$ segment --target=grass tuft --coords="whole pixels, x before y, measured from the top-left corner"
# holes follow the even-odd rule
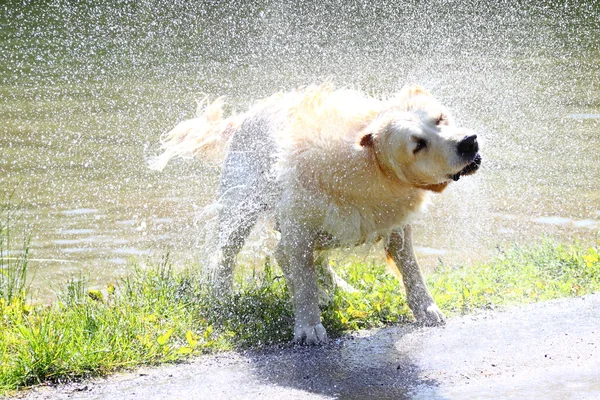
[[[9,303],[16,298],[21,298],[25,296],[27,290],[26,277],[29,264],[29,236],[24,236],[22,245],[16,252],[10,227],[14,225],[17,213],[17,210],[7,205],[0,204],[0,297],[4,302]]]

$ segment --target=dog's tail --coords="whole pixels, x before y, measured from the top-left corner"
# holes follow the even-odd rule
[[[210,104],[207,96],[198,102],[197,117],[180,123],[161,139],[163,153],[150,159],[149,164],[150,168],[156,170],[162,170],[171,159],[179,157],[185,158],[203,155],[209,158],[215,158],[221,155],[227,144],[243,120],[243,114],[233,115],[223,120],[223,98],[218,98]]]

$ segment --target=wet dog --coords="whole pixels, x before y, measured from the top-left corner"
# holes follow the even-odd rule
[[[235,260],[260,213],[268,212],[274,215],[281,236],[275,254],[290,289],[295,310],[294,341],[311,344],[326,341],[327,335],[320,319],[314,252],[340,246],[352,246],[382,239],[388,260],[402,276],[409,306],[418,322],[427,325],[443,324],[446,320],[429,293],[414,255],[410,222],[426,203],[430,193],[443,191],[451,182],[476,171],[481,163],[476,133],[456,126],[448,110],[427,91],[417,86],[405,88],[389,99],[377,99],[354,90],[336,90],[329,83],[274,95],[255,104],[246,112],[223,118],[221,98],[212,103],[202,102],[197,118],[180,123],[163,140],[164,153],[154,160],[153,168],[160,169],[173,157],[185,156],[208,157],[224,152],[225,156],[219,190],[218,264],[215,284],[218,290],[231,290]]]

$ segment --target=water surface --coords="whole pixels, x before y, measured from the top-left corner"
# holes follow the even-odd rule
[[[39,261],[35,287],[44,287],[83,272],[98,284],[128,272],[127,258],[157,260],[168,251],[175,260],[192,260],[203,257],[199,244],[204,220],[196,218],[212,196],[218,168],[206,162],[176,161],[160,174],[147,170],[146,159],[158,152],[159,136],[195,112],[195,101],[203,92],[212,96],[225,95],[232,108],[243,110],[252,100],[330,77],[337,85],[361,89],[376,95],[389,95],[410,82],[424,85],[451,107],[461,123],[479,131],[485,164],[477,175],[462,179],[434,201],[415,229],[424,267],[477,260],[492,255],[499,244],[536,242],[546,235],[563,240],[596,241],[600,224],[600,8],[594,4],[509,2],[494,3],[433,1],[359,3],[331,1],[305,2],[295,5],[277,1],[235,2],[140,1],[108,2],[49,0],[37,2],[10,1],[0,6],[0,196],[21,204],[32,233],[31,256]],[[263,246],[254,244],[247,253],[252,260]]]

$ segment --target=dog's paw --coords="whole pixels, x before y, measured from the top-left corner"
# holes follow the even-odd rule
[[[434,302],[430,302],[416,306],[412,310],[417,324],[424,326],[438,326],[446,324],[446,317],[439,308]]]
[[[320,323],[315,325],[299,326],[295,327],[293,343],[302,344],[313,345],[323,343],[327,343],[328,339],[326,331],[322,324]]]

